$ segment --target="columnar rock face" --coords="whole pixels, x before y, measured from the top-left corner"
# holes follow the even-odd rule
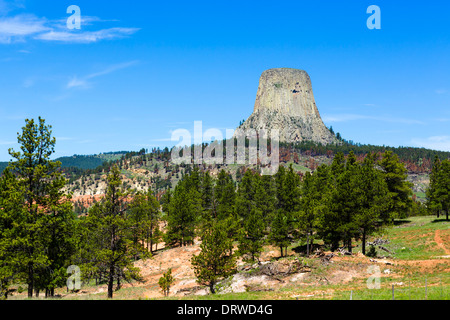
[[[314,99],[310,77],[305,71],[301,70],[284,68],[266,70],[261,76],[257,95],[253,114],[238,128],[243,130],[250,129],[254,129],[258,130],[263,129],[269,133],[271,129],[278,129],[280,134],[280,142],[312,141],[324,144],[328,144],[337,142],[336,138],[323,123]]]

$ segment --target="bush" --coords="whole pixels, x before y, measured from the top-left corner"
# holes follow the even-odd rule
[[[159,280],[159,282],[158,282],[163,292],[165,297],[169,296],[170,290],[170,288],[174,281],[174,279],[172,275],[172,269],[170,268]]]
[[[370,248],[367,253],[366,256],[371,257],[376,257],[377,255],[377,251],[375,247],[376,246],[371,245]]]

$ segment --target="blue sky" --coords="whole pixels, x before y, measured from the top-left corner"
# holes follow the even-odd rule
[[[449,22],[450,2],[444,1],[295,1],[126,1],[80,0],[62,1],[0,0],[0,161],[9,161],[8,148],[17,148],[16,137],[27,118],[43,117],[53,128],[53,134],[57,139],[56,156],[172,146],[171,132],[177,128],[193,130],[194,121],[203,121],[203,128],[233,129],[252,113],[260,74],[268,68],[286,67],[306,70],[311,78],[317,105],[326,125],[331,126],[346,139],[368,144],[424,147],[450,151],[450,26]],[[68,30],[66,22],[70,15],[65,12],[70,5],[78,5],[81,10],[81,30]],[[378,5],[381,10],[381,30],[368,30],[366,22],[370,15],[365,12],[370,5]]]

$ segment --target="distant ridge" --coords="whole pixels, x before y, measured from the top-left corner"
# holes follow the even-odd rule
[[[84,170],[93,169],[97,168],[103,164],[106,161],[116,160],[121,158],[124,154],[133,153],[130,151],[119,151],[115,152],[108,152],[102,153],[95,155],[77,155],[61,157],[54,160],[57,161],[61,161],[61,168],[76,168]],[[8,162],[0,162],[0,174],[8,166]]]

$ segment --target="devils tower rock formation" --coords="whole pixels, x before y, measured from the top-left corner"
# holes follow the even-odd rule
[[[280,142],[312,141],[327,144],[337,142],[336,138],[324,124],[321,118],[314,99],[310,77],[305,71],[301,70],[284,68],[266,70],[261,76],[257,95],[253,114],[238,128],[243,130],[254,129],[258,130],[263,129],[268,133],[272,129],[279,129]]]

